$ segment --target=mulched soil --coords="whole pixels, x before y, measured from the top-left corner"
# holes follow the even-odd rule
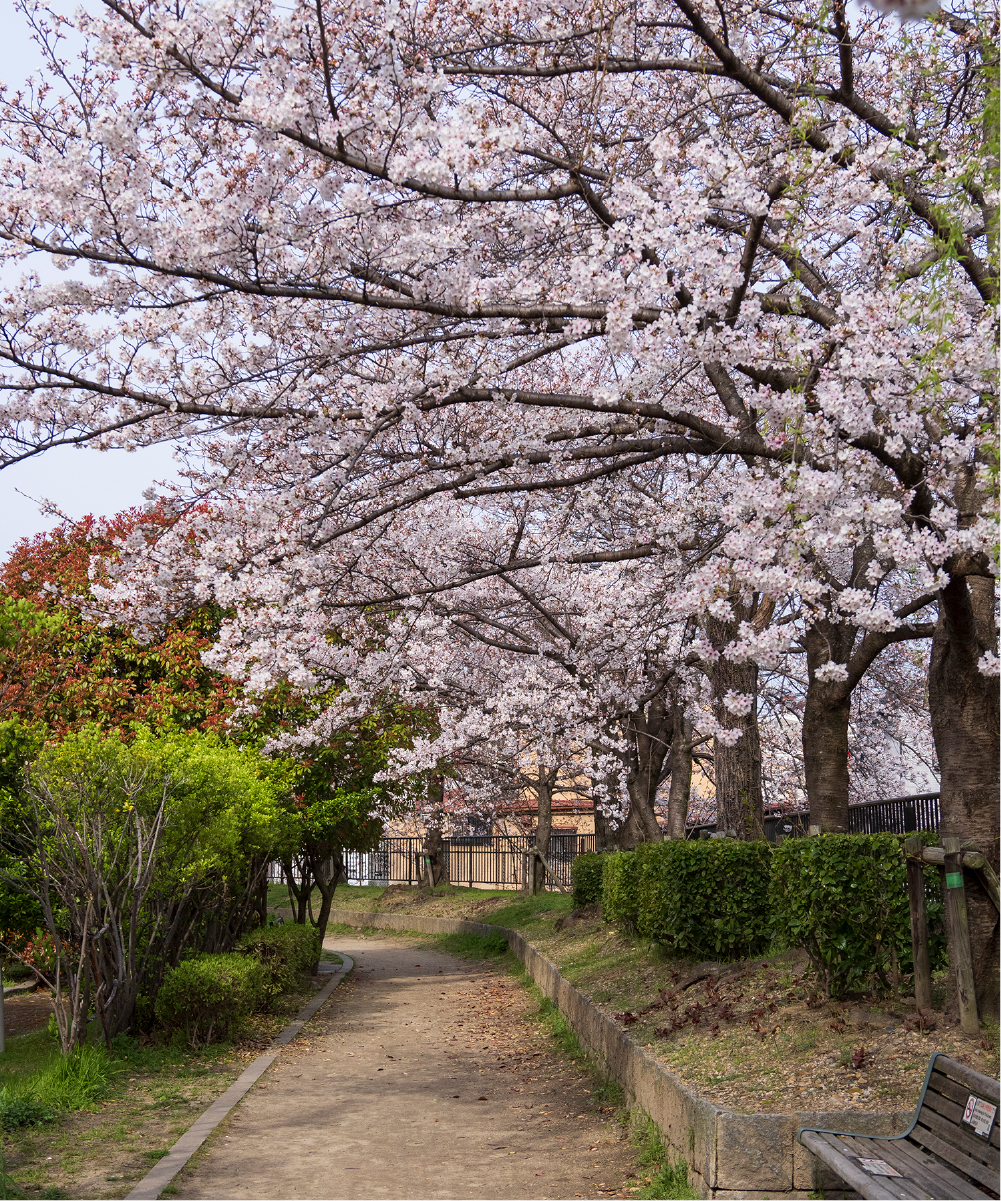
[[[967,1037],[940,1012],[916,1018],[912,1002],[873,997],[847,1002],[825,1002],[811,983],[805,957],[791,953],[775,960],[725,965],[702,965],[686,972],[668,968],[668,981],[648,1005],[613,1014],[702,1096],[714,1103],[748,1112],[839,1110],[872,1111],[914,1107],[931,1052],[942,1051],[986,1074],[995,1074],[997,1065],[988,1040]]]

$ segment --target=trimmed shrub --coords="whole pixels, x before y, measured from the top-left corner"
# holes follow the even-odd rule
[[[571,865],[572,895],[574,906],[579,908],[589,904],[597,903],[601,900],[603,871],[609,856],[603,853],[584,853],[574,859]]]
[[[695,958],[732,959],[755,955],[770,943],[772,924],[768,890],[771,846],[763,840],[752,842],[715,839],[641,844],[635,853],[637,864],[637,926],[639,934],[661,942],[670,952]]]
[[[635,930],[637,923],[637,871],[638,861],[636,852],[617,852],[605,856],[606,861],[601,894],[602,916],[605,921],[621,925],[630,930]]]
[[[906,869],[902,846],[904,836],[892,834],[858,835],[825,834],[819,837],[787,839],[774,850],[770,893],[777,929],[792,945],[804,947],[829,996],[839,998],[850,992],[869,991],[876,985],[889,992],[893,971],[913,971]],[[945,965],[943,912],[938,869],[929,867],[925,872],[932,970]],[[935,834],[922,834],[927,846],[937,842]]]
[[[184,1031],[189,1044],[196,1048],[227,1037],[260,1005],[264,995],[266,974],[264,966],[255,958],[241,953],[201,955],[185,960],[167,971],[157,996],[155,1007],[156,1017],[168,1031]]]
[[[267,1008],[283,993],[297,991],[301,975],[310,974],[317,968],[322,940],[319,931],[310,926],[294,924],[257,929],[242,941],[241,950],[261,964],[264,971],[264,980],[262,988],[262,1005]]]

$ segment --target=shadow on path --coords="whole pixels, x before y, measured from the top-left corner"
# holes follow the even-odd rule
[[[557,1198],[629,1196],[619,1190],[635,1161],[621,1130],[591,1110],[590,1077],[552,1050],[534,1024],[523,1020],[535,1008],[528,992],[512,978],[486,964],[472,964],[428,949],[407,936],[369,937],[335,936],[325,940],[326,949],[341,951],[355,959],[356,970],[216,1132],[204,1150],[175,1181],[178,1196],[194,1199]]]

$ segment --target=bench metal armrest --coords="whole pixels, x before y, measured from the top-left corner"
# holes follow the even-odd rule
[[[924,1103],[924,1094],[928,1091],[928,1087],[935,1064],[935,1060],[947,1052],[943,1051],[932,1051],[924,1076],[924,1080],[916,1108],[910,1124],[902,1134],[859,1134],[859,1130],[825,1130],[820,1127],[800,1127],[796,1132],[796,1141],[805,1147],[810,1144],[803,1142],[803,1134],[830,1134],[849,1135],[854,1139],[879,1139],[886,1143],[897,1139],[905,1139],[917,1125],[920,1108]]]

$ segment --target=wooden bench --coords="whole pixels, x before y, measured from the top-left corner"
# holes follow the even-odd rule
[[[998,1198],[1001,1185],[999,1174],[998,1082],[938,1052],[931,1056],[914,1119],[906,1132],[893,1136],[870,1136],[801,1127],[796,1138],[864,1199],[961,1199]]]

